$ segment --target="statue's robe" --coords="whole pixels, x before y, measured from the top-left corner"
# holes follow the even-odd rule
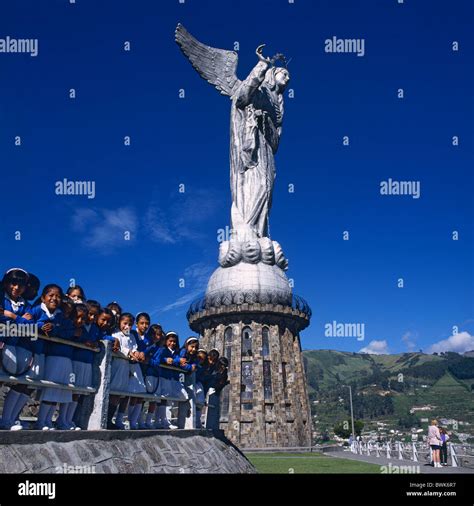
[[[271,206],[273,187],[275,176],[275,165],[274,156],[277,151],[280,137],[283,112],[283,96],[276,91],[275,83],[268,82],[274,75],[265,62],[259,62],[232,96],[230,155],[230,177],[232,197],[231,222],[233,231],[237,234],[237,240],[247,240],[258,237],[268,237],[268,217]]]

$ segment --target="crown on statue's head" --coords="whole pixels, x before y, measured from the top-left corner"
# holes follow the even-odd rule
[[[279,62],[281,63],[280,67],[288,68],[289,60],[286,59],[285,55],[281,53],[277,53],[270,60],[273,67],[277,67],[276,63]]]

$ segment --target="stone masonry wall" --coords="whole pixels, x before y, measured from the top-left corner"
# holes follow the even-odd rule
[[[0,473],[63,473],[66,466],[84,466],[97,473],[256,473],[255,469],[239,450],[223,437],[210,431],[182,431],[103,431],[41,432],[37,431],[5,432],[0,443]]]

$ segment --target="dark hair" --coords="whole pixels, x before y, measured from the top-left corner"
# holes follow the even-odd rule
[[[71,315],[74,310],[75,310],[76,304],[68,297],[63,296],[61,303],[61,307],[67,306],[71,312]],[[79,305],[78,303],[77,305]]]
[[[37,289],[39,289],[41,283],[38,277],[35,275],[31,273],[28,273],[28,280],[27,285]]]
[[[86,313],[88,313],[88,306],[87,308],[86,304],[80,303],[76,303],[78,304],[74,304],[74,309],[75,307],[76,314],[80,311],[82,311]]]
[[[94,300],[87,300],[86,302],[87,310],[94,309],[94,308],[98,310],[99,311],[101,310],[101,306],[100,303]]]
[[[220,357],[217,363],[221,365],[222,365],[227,368],[229,364],[229,362],[227,358],[225,357]]]
[[[99,313],[100,314],[105,314],[112,317],[112,319],[114,318],[114,314],[113,313],[110,309],[106,307],[107,308],[100,308]]]
[[[137,314],[135,319],[137,323],[141,318],[144,318],[150,322],[151,320],[150,315],[148,313],[144,312],[141,312]]]
[[[84,301],[86,298],[84,291],[82,287],[78,285],[73,285],[68,288],[66,293],[69,295],[75,290],[79,290],[81,295],[81,299]]]
[[[117,308],[119,313],[121,314],[122,313],[122,309],[120,305],[116,302],[115,301],[110,303],[105,306],[109,309],[112,309],[111,305]]]
[[[43,289],[42,292],[41,297],[45,296],[52,288],[53,290],[53,288],[58,290],[62,301],[63,297],[64,299],[64,294],[62,289],[59,285],[52,283],[51,284],[47,284]]]
[[[18,283],[18,284],[26,287],[28,283],[29,277],[25,271],[21,269],[11,269],[5,273],[1,283],[4,287],[7,283]]]
[[[28,281],[26,287],[26,288],[23,294],[23,298],[27,300],[30,300],[37,296],[38,291],[41,283],[38,277],[31,273],[28,273]]]
[[[135,320],[134,316],[130,313],[128,312],[124,312],[126,313],[122,313],[119,318],[119,325],[121,321],[126,318],[130,318],[133,324]]]

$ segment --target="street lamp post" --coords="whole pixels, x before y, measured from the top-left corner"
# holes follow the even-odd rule
[[[350,385],[347,387],[349,388],[350,400],[351,419],[352,429],[352,438],[354,441],[355,437],[354,421],[353,412],[352,393],[352,390]]]

